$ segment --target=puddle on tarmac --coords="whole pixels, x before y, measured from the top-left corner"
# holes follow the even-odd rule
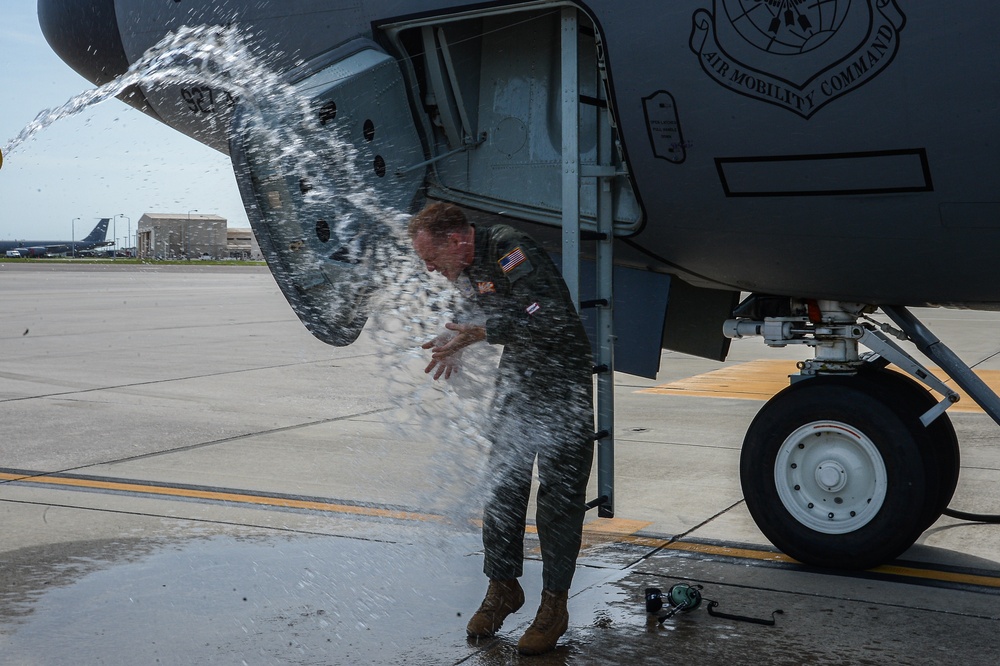
[[[65,544],[52,544],[3,553],[0,569],[0,635],[11,633],[19,623],[32,614],[36,606],[46,593],[68,585],[115,562],[122,563],[134,562],[156,549],[160,543],[152,539],[122,538],[123,539],[76,542],[69,550]]]
[[[133,539],[83,542],[14,553],[3,562],[6,595],[0,621],[0,651],[4,665],[75,664],[391,664],[521,663],[515,643],[532,619],[540,593],[540,561],[525,561],[525,608],[509,618],[497,639],[476,643],[466,639],[465,625],[485,590],[479,534],[440,530],[420,543],[391,543],[335,537],[209,536],[156,541]],[[592,566],[579,567],[570,604],[571,627],[560,650],[531,664],[579,663],[591,644],[614,640],[616,635],[647,631],[635,590],[620,582],[626,571]]]
[[[266,538],[211,537],[164,544],[124,540],[76,543],[71,550],[25,553],[4,570],[7,593],[0,621],[0,648],[3,664],[212,664],[327,664],[436,663],[435,650],[442,649],[457,660],[469,654],[462,616],[483,588],[478,538],[458,533],[436,548],[327,537]]]
[[[683,558],[671,559],[669,568],[650,561],[627,569],[589,564],[578,567],[570,604],[570,627],[554,652],[539,658],[519,658],[515,643],[532,619],[540,592],[540,564],[535,558],[525,562],[525,607],[507,621],[497,638],[474,644],[465,638],[465,623],[486,589],[478,535],[441,530],[419,543],[395,543],[339,537],[299,536],[198,536],[158,541],[123,539],[84,542],[10,553],[2,559],[3,609],[0,618],[0,662],[8,666],[119,664],[433,664],[562,666],[568,664],[759,663],[782,666],[897,663],[940,664],[940,650],[959,639],[974,649],[963,651],[961,663],[979,663],[996,623],[988,619],[929,612],[888,604],[753,588],[743,576],[738,584],[721,582],[729,568],[696,577],[681,575]],[[660,624],[644,610],[644,587],[667,589],[679,580],[704,584],[703,599],[719,599],[722,611],[765,618],[776,607],[786,611],[772,628],[710,616],[705,605]]]

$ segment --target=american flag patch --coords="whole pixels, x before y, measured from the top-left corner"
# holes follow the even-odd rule
[[[526,308],[526,312],[530,315],[534,314],[541,309],[541,307],[538,302],[535,302]]]
[[[511,271],[527,260],[527,258],[519,246],[497,261],[505,274]]]

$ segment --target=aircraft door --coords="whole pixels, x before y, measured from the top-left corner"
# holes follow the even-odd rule
[[[519,219],[561,227],[563,219],[563,190],[562,63],[560,14],[555,3],[543,9],[489,7],[457,17],[437,17],[383,26],[388,38],[406,56],[405,60],[431,153],[428,195],[436,198]],[[579,162],[584,171],[601,165],[613,167],[617,175],[612,179],[614,228],[619,234],[637,230],[644,216],[631,185],[604,92],[601,47],[594,25],[581,13],[577,53],[579,100]],[[595,177],[580,180],[580,224],[586,229],[597,229],[599,185]],[[616,146],[611,155],[600,154],[599,137],[605,130],[615,135]]]

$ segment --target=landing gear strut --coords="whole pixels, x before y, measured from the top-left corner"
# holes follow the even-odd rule
[[[792,384],[769,401],[753,421],[745,437],[741,459],[741,480],[747,507],[762,532],[781,550],[804,563],[837,568],[866,569],[893,559],[907,549],[944,512],[956,489],[961,458],[954,430],[944,410],[959,397],[872,324],[859,323],[866,315],[864,306],[832,302],[812,302],[785,316],[756,321],[745,319],[726,322],[729,336],[763,335],[769,345],[804,344],[816,348],[816,359],[800,364],[801,374],[792,377]],[[912,378],[886,368],[889,361],[932,386],[945,397],[940,402]],[[859,341],[880,353],[866,356],[858,355]]]

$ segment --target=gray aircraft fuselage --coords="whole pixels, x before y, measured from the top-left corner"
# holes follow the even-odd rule
[[[875,0],[845,0],[808,5],[797,2],[774,14],[772,3],[737,0],[665,2],[661,0],[594,0],[576,4],[595,25],[606,57],[611,105],[641,218],[617,260],[680,275],[701,286],[873,303],[994,305],[1000,303],[995,249],[1000,243],[996,109],[1000,95],[994,34],[1000,10],[985,0],[964,2],[961,11],[940,3]],[[151,4],[142,0],[39,0],[40,15],[50,40],[58,40],[60,20],[80,18],[72,6],[95,8],[115,25],[92,26],[93,34],[76,38],[78,44],[97,36],[122,51],[96,68],[81,61],[72,44],[53,44],[69,62],[98,82],[131,62],[166,33],[182,25],[235,22],[252,30],[261,52],[274,52],[278,69],[314,57],[358,37],[374,39],[398,59],[405,58],[386,36],[386,26],[462,12],[520,8],[530,17],[569,3],[464,2],[439,0],[253,2],[201,0]],[[167,123],[225,151],[225,137],[209,134],[176,90],[144,91],[152,112]],[[499,127],[481,126],[492,139]]]

